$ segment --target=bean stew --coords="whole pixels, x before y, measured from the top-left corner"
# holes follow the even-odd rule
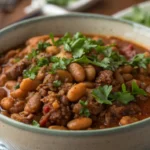
[[[29,39],[24,45],[19,48],[11,50],[4,54],[0,58],[0,114],[4,115],[20,122],[38,127],[63,130],[85,130],[102,129],[130,124],[149,117],[150,115],[150,53],[148,50],[130,42],[114,37],[109,37],[85,35],[79,32],[71,36],[68,32],[63,36],[54,36],[53,34],[34,37]]]

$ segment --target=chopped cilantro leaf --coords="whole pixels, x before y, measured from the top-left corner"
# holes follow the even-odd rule
[[[33,120],[32,125],[36,127],[40,127],[40,125],[37,121]]]
[[[72,38],[71,35],[68,33],[66,34],[61,38],[57,41],[56,40],[56,45],[64,45],[64,49],[67,51],[72,52],[74,58],[79,58],[83,56],[84,54],[88,54],[91,50],[96,48],[97,46],[101,46],[99,45],[103,43],[102,42],[93,40],[94,39],[88,38],[80,33],[78,31]]]
[[[146,96],[147,94],[143,89],[139,88],[139,87],[135,81],[133,81],[132,84],[132,94],[135,95],[142,95]]]
[[[114,99],[121,102],[121,103],[126,104],[127,104],[135,99],[133,95],[128,91],[127,90],[125,84],[122,84],[122,92],[118,92],[114,93]]]
[[[39,53],[39,52],[40,51],[36,50],[33,49],[31,53],[28,54],[26,58],[29,60],[31,60],[31,59],[36,57]]]
[[[96,101],[102,104],[107,104],[111,105],[112,103],[112,101],[118,101],[122,103],[123,104],[127,104],[132,101],[135,100],[135,96],[140,95],[144,95],[145,97],[146,93],[143,89],[139,88],[137,84],[133,80],[132,85],[132,91],[127,91],[126,85],[124,84],[122,84],[122,91],[113,93],[111,93],[112,89],[112,86],[104,85],[106,86],[100,86],[92,91],[92,93],[93,97],[97,100]]]
[[[114,54],[114,56],[110,57],[105,57],[102,61],[98,61],[95,57],[88,57],[85,55],[84,55],[81,57],[77,59],[74,59],[73,62],[75,62],[85,64],[92,64],[96,66],[102,67],[102,68],[110,70],[114,70],[118,68],[120,66],[126,62],[124,57],[122,56],[117,55],[119,54]]]
[[[71,59],[63,58],[61,58],[53,56],[52,58],[51,56],[51,62],[53,62],[52,69],[51,71],[54,72],[56,71],[54,70],[61,69],[65,70],[70,63],[71,63]]]
[[[108,99],[109,97],[109,95],[112,89],[112,86],[104,85],[106,86],[100,86],[92,91],[92,94],[94,98],[95,98],[98,103],[103,104],[107,104],[111,105],[113,103]]]
[[[56,80],[53,82],[53,86],[56,87],[60,87],[62,83],[60,80]]]
[[[49,65],[49,60],[50,59],[46,58],[42,57],[44,58],[40,58],[37,63],[38,66],[41,67],[45,65]]]
[[[63,37],[59,38],[56,42],[55,40],[55,45],[58,46],[66,44],[66,43],[69,44],[71,40],[71,35],[68,33],[66,33]],[[67,49],[66,48],[66,50],[67,50]]]
[[[142,54],[138,54],[133,57],[130,61],[129,64],[130,64],[135,67],[141,67],[146,69],[147,68],[147,64],[149,64],[150,62],[150,58],[148,57],[147,59],[143,53]]]
[[[78,102],[82,105],[82,109],[80,111],[80,115],[87,117],[91,116],[90,115],[90,112],[88,108],[87,109],[88,102],[86,101],[81,100]]]
[[[41,51],[46,49],[48,47],[52,45],[50,43],[42,42],[40,41],[38,44],[38,50]]]
[[[116,100],[122,103],[123,104],[127,104],[135,99],[133,95],[132,96],[130,92],[118,92],[114,94],[114,96],[115,100]]]
[[[39,70],[39,67],[37,66],[35,66],[27,70],[24,70],[23,73],[23,77],[25,78],[29,78],[33,80],[33,78],[34,80]]]
[[[113,51],[112,48],[109,47],[109,48],[103,51],[103,52],[105,56],[105,57],[101,62],[101,67],[105,68],[103,69],[114,70],[118,68],[118,67],[126,63],[127,62],[126,59],[123,55],[121,55],[117,52]]]

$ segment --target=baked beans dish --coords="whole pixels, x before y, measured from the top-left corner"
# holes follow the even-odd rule
[[[63,36],[55,36],[51,33],[50,35],[39,36],[31,38],[22,46],[16,49],[11,50],[0,56],[0,113],[17,121],[37,127],[52,129],[67,130],[86,130],[101,129],[119,126],[122,126],[136,122],[149,117],[150,115],[150,53],[148,50],[130,42],[114,37],[108,37],[92,35],[85,35],[81,33],[77,33],[73,35],[67,33]]]

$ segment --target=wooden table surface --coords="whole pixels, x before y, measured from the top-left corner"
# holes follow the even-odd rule
[[[86,10],[85,11],[85,12],[92,13],[96,13],[100,14],[111,15],[115,13],[132,5],[142,2],[147,1],[145,0],[104,0],[101,2],[98,0],[96,1],[99,1],[96,5]],[[0,12],[0,28],[2,28],[19,20],[25,17],[24,8],[30,4],[31,2],[31,0],[20,0],[20,1],[15,9],[12,13],[4,13]]]

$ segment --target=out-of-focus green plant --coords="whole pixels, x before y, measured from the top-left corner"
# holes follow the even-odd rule
[[[61,6],[65,6],[69,4],[71,2],[76,1],[78,0],[47,0],[47,3],[49,3]]]
[[[140,8],[136,6],[135,8],[134,6],[132,13],[129,15],[123,17],[123,19],[129,20],[135,22],[139,23],[146,26],[150,27],[150,13],[147,12]]]

